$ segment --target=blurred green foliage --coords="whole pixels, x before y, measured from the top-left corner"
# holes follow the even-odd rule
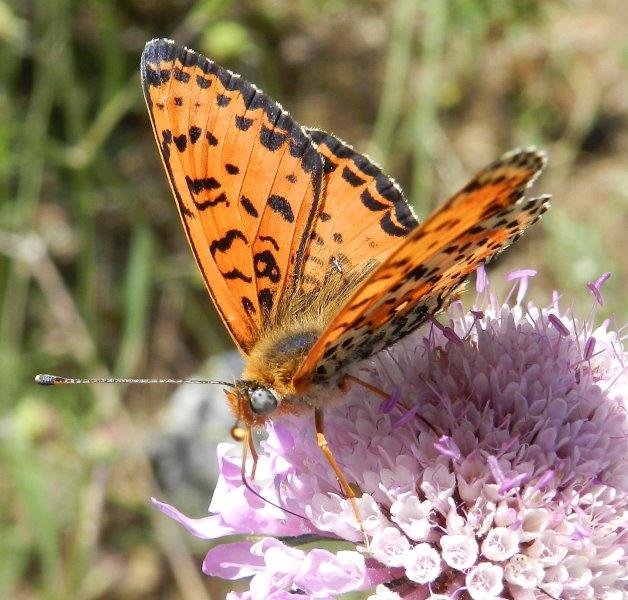
[[[538,188],[555,194],[554,209],[545,220],[493,268],[494,283],[513,267],[526,266],[540,270],[531,295],[545,305],[555,287],[584,315],[592,300],[583,285],[607,269],[615,273],[605,288],[604,314],[626,322],[627,147],[628,49],[626,2],[607,0],[574,3],[530,0],[366,0],[250,0],[181,0],[116,2],[104,0],[0,1],[0,469],[0,598],[221,598],[225,589],[201,577],[198,566],[204,549],[150,508],[146,498],[159,492],[145,452],[146,440],[168,391],[97,386],[87,389],[35,390],[32,374],[49,370],[84,376],[186,376],[205,358],[231,347],[197,275],[170,198],[140,93],[137,63],[145,41],[166,35],[204,52],[257,83],[286,106],[301,122],[331,130],[371,154],[399,179],[421,215],[462,183],[471,172],[512,146],[533,143],[548,149],[553,162]]]

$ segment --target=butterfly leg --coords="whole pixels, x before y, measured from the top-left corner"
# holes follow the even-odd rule
[[[259,456],[253,440],[252,429],[248,426],[246,436],[246,445],[251,453],[253,460],[253,466],[251,472],[251,480],[254,481],[255,479],[257,465]],[[243,463],[242,467],[244,471],[244,462],[246,459],[246,447],[243,452]]]
[[[342,392],[347,392],[351,386],[352,383],[356,383],[385,399],[389,399],[390,395],[384,391],[354,376],[346,374],[342,378],[340,382],[340,388]]]
[[[342,378],[339,385],[341,390],[346,393],[350,388],[352,383],[355,383],[367,389],[386,400],[390,399],[391,395],[382,390],[377,387],[354,376],[346,374]],[[427,427],[433,431],[436,435],[441,436],[445,434],[439,431],[419,414],[415,416]],[[407,410],[406,405],[401,402],[398,404]]]
[[[315,411],[315,425],[318,445],[336,476],[343,492],[349,501],[351,505],[358,524],[362,534],[367,551],[369,550],[369,540],[364,526],[364,522],[357,504],[355,491],[347,481],[334,456],[329,446],[324,434],[323,411],[318,407]]]

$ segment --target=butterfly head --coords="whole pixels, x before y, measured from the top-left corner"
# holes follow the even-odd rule
[[[262,425],[267,418],[271,416],[281,407],[282,397],[276,390],[253,381],[240,380],[233,389],[226,392],[232,411],[236,415],[238,422],[244,424],[247,428]],[[236,431],[241,429],[238,424],[232,431],[232,436],[237,439],[242,436]]]

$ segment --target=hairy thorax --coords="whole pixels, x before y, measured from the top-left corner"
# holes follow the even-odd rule
[[[248,354],[241,380],[274,390],[283,399],[277,414],[296,414],[332,403],[342,395],[337,393],[342,374],[334,374],[324,381],[300,383],[298,390],[294,382],[295,376],[312,348],[351,294],[368,273],[376,266],[374,262],[353,270],[340,272],[331,272],[320,288],[307,294],[297,293],[285,301],[274,320],[263,332]]]
[[[270,335],[264,336],[255,346],[248,357],[242,377],[243,380],[252,381],[275,390],[284,398],[297,393],[292,382],[295,374],[310,350],[320,335],[320,331],[304,324],[303,325],[274,332]]]

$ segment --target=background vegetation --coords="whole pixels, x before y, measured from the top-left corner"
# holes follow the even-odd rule
[[[171,428],[185,419],[177,410],[164,413],[171,389],[96,386],[80,389],[35,389],[31,375],[42,370],[85,376],[189,376],[209,357],[231,348],[197,275],[172,204],[139,89],[138,63],[145,41],[165,35],[196,48],[246,76],[284,104],[300,122],[329,129],[379,160],[401,183],[421,215],[460,186],[473,171],[512,146],[534,143],[550,151],[550,169],[537,188],[555,197],[552,212],[492,269],[494,283],[505,290],[502,274],[518,266],[538,269],[531,296],[545,305],[556,288],[584,314],[592,302],[584,284],[608,269],[614,273],[605,290],[604,315],[626,322],[628,151],[628,4],[620,0],[364,0],[197,0],[109,2],[105,0],[0,0],[0,498],[0,598],[222,598],[224,589],[200,575],[199,566],[206,545],[196,543],[147,504],[150,495],[174,499],[198,516],[206,509],[214,454],[195,436],[171,436]],[[223,427],[226,410],[213,391],[202,391],[215,418],[201,434],[204,443]]]

